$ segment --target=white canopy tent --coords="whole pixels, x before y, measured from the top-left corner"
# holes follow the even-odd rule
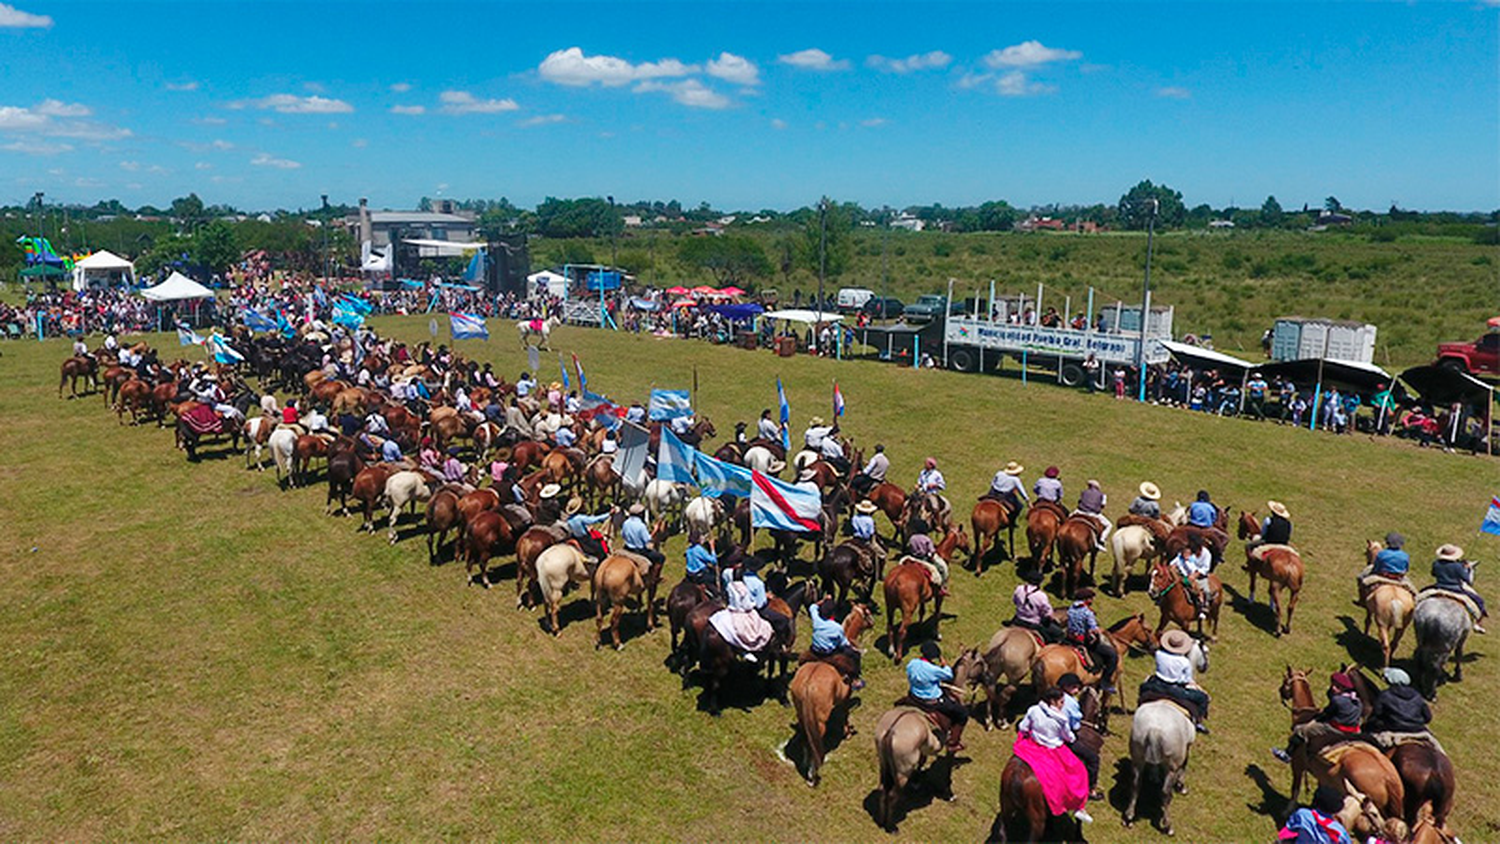
[[[787,309],[785,310],[772,311],[761,314],[760,319],[783,320],[808,324],[821,323],[839,323],[844,315],[832,312],[818,312],[802,309]]]
[[[486,246],[485,242],[458,242],[429,239],[403,239],[403,243],[418,247],[420,257],[461,257]]]
[[[543,270],[527,276],[528,288],[528,293],[534,292],[540,284],[545,284],[548,294],[560,297],[566,297],[568,281],[567,276],[548,270]]]
[[[107,285],[117,280],[129,284],[134,284],[135,278],[133,265],[130,261],[105,250],[100,250],[75,263],[73,271],[73,290],[82,291],[93,285]]]
[[[168,302],[212,298],[214,294],[207,288],[175,271],[164,282],[141,291],[141,295],[147,299],[156,302]]]

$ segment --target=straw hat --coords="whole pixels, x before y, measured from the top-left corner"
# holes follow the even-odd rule
[[[869,515],[874,514],[878,509],[873,502],[866,500],[856,504],[854,509],[859,513]]]
[[[1140,483],[1139,490],[1141,496],[1147,499],[1155,501],[1160,499],[1161,495],[1161,490],[1153,483],[1148,481]]]
[[[786,467],[786,462],[773,458],[768,465],[769,472],[774,475],[779,475]]]
[[[1438,559],[1451,561],[1456,560],[1462,560],[1464,556],[1464,552],[1462,548],[1450,543],[1440,546],[1437,550],[1436,555]]]
[[[1193,640],[1189,634],[1182,630],[1172,629],[1163,634],[1160,640],[1161,648],[1170,653],[1181,655],[1187,655],[1192,650]]]
[[[820,416],[814,415],[809,420],[809,427],[822,427],[825,423],[824,419]]]
[[[1284,519],[1290,519],[1290,515],[1285,505],[1280,502],[1272,500],[1267,502],[1267,506],[1272,513]]]
[[[554,483],[550,483],[543,486],[539,492],[540,499],[551,499],[557,496],[561,491],[561,485]]]
[[[637,502],[629,506],[627,513],[632,516],[638,516],[645,513],[645,508],[643,504]]]
[[[581,511],[583,507],[583,500],[579,497],[573,495],[568,501],[564,509],[565,513],[569,516],[575,515]]]
[[[801,470],[798,475],[798,481],[806,481],[813,480],[816,476],[816,472],[809,467]]]
[[[1019,476],[1024,471],[1024,467],[1015,461],[1009,461],[1002,471],[1006,474],[1014,476]]]

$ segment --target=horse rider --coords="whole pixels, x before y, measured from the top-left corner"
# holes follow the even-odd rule
[[[93,360],[94,356],[90,354],[87,346],[82,337],[77,337],[72,344],[72,352],[73,356],[87,360]]]
[[[444,483],[456,485],[462,487],[466,493],[473,491],[473,487],[468,481],[468,467],[459,460],[459,448],[455,446],[448,449],[447,458],[443,464],[441,476]]]
[[[1121,525],[1128,523],[1139,524],[1143,520],[1160,520],[1161,516],[1159,501],[1161,497],[1161,491],[1157,485],[1149,481],[1144,481],[1139,486],[1138,495],[1128,507],[1128,516],[1121,519]],[[1137,518],[1126,522],[1132,516]]]
[[[851,481],[851,489],[857,497],[865,495],[874,487],[885,482],[889,467],[889,458],[884,454],[885,449],[883,444],[875,444],[873,455]]]
[[[1021,578],[1024,582],[1016,587],[1012,595],[1012,601],[1015,607],[1014,617],[1008,623],[1012,626],[1024,627],[1040,635],[1044,644],[1061,642],[1065,635],[1065,629],[1057,621],[1047,593],[1041,588],[1045,577],[1039,569],[1033,569],[1022,573]]]
[[[1382,674],[1389,686],[1377,694],[1369,717],[1366,722],[1366,731],[1381,749],[1389,749],[1412,737],[1420,737],[1442,752],[1441,746],[1430,732],[1431,711],[1427,702],[1411,684],[1410,676],[1405,670],[1389,666]]]
[[[685,553],[686,579],[704,587],[712,594],[715,590],[718,562],[714,547],[714,540],[710,535],[705,546],[703,537],[693,537]]]
[[[563,448],[571,448],[577,443],[577,436],[571,427],[574,422],[573,417],[564,415],[559,425],[554,434],[554,440],[558,447]]]
[[[1015,461],[1010,461],[1007,465],[996,473],[988,490],[982,498],[988,498],[1001,502],[1008,510],[1013,523],[1019,515],[1029,498],[1019,477],[1024,470],[1023,466]]]
[[[549,483],[542,486],[538,493],[538,501],[535,522],[539,525],[554,525],[563,521],[563,517],[560,497],[561,485],[554,483]],[[519,488],[518,481],[517,490],[512,493],[517,496],[519,503],[525,504],[525,491]]]
[[[1343,791],[1331,785],[1319,785],[1314,793],[1311,807],[1299,808],[1293,812],[1278,835],[1278,840],[1299,844],[1356,844],[1354,839],[1336,816],[1343,810],[1345,796]]]
[[[633,402],[628,409],[624,421],[637,425],[645,425],[647,416],[646,409],[638,402]]]
[[[1195,684],[1195,668],[1190,657],[1194,642],[1191,636],[1184,631],[1172,629],[1162,635],[1159,648],[1155,652],[1155,671],[1139,686],[1138,701],[1163,697],[1168,698],[1182,705],[1189,713],[1198,732],[1208,734],[1209,730],[1203,722],[1208,716],[1210,696]]]
[[[1099,481],[1095,479],[1089,479],[1086,483],[1086,487],[1079,495],[1074,514],[1084,515],[1092,519],[1100,526],[1100,530],[1096,546],[1102,551],[1106,546],[1107,538],[1113,527],[1112,523],[1104,514],[1103,510],[1107,503],[1107,495],[1103,493]]]
[[[845,454],[844,448],[837,435],[839,430],[836,425],[821,440],[819,448],[820,459],[833,467],[840,476],[846,476],[850,473],[851,465]]]
[[[595,565],[609,553],[603,541],[603,535],[593,526],[607,521],[619,509],[615,506],[603,513],[595,515],[582,514],[583,502],[581,498],[575,496],[570,498],[564,511],[566,515],[566,527],[571,538],[575,540],[586,558]]]
[[[914,491],[921,499],[929,523],[936,521],[940,522],[945,521],[951,507],[943,493],[946,488],[945,478],[939,469],[937,460],[930,456],[925,459],[923,470],[919,473]]]
[[[823,439],[831,434],[837,434],[837,425],[827,426],[821,416],[812,416],[809,421],[808,426],[804,433],[804,442],[806,450],[821,453]]]
[[[1472,587],[1475,563],[1464,560],[1464,549],[1448,542],[1438,548],[1430,571],[1436,583],[1430,588],[1469,597],[1479,610],[1480,618],[1474,623],[1474,631],[1481,634],[1487,632],[1482,626],[1482,622],[1488,617],[1484,600]]]
[[[615,454],[619,451],[619,446],[616,432],[612,430],[607,430],[601,443],[599,453],[602,455],[611,456]]]
[[[1305,744],[1310,757],[1330,745],[1364,738],[1361,728],[1362,706],[1352,679],[1344,671],[1331,674],[1328,695],[1329,703],[1314,719],[1294,726],[1286,748],[1272,748],[1272,754],[1280,761],[1290,763],[1294,754]]]
[[[520,374],[515,384],[515,395],[519,398],[527,398],[531,392],[535,390],[537,386],[536,380],[531,376],[529,372],[523,371]]]
[[[277,427],[291,430],[299,436],[305,435],[306,431],[299,423],[300,418],[296,400],[289,399],[281,412],[281,420]]]
[[[320,407],[315,404],[308,411],[302,420],[309,434],[320,437],[330,444],[336,437],[330,426],[328,418],[322,411]]]
[[[936,548],[930,537],[925,533],[914,533],[908,540],[906,559],[917,563],[925,567],[938,593],[946,598],[950,594],[946,585],[949,579],[949,569],[947,563],[936,552]]]
[[[951,754],[963,751],[965,747],[960,740],[969,716],[967,708],[959,701],[951,699],[944,693],[943,684],[954,680],[954,672],[942,659],[941,650],[936,642],[929,640],[922,642],[918,656],[913,658],[906,667],[906,674],[909,686],[908,696],[917,707],[927,712],[940,714],[948,719],[951,725],[948,733],[946,751]]]
[[[688,445],[697,446],[701,440],[693,431],[696,420],[694,414],[688,413],[668,420],[668,425],[672,433]]]
[[[626,517],[621,527],[621,543],[626,551],[636,554],[649,560],[653,569],[657,569],[665,563],[665,555],[655,548],[650,530],[643,517],[645,509],[641,503],[637,502],[629,506]]]
[[[772,627],[781,642],[790,643],[794,637],[793,622],[791,618],[769,607],[766,585],[758,573],[764,561],[753,555],[749,555],[734,569],[736,575],[747,587],[751,608]],[[728,594],[727,582],[732,574],[728,570],[722,574],[726,582],[726,594]]]
[[[1069,643],[1093,656],[1099,670],[1100,678],[1099,685],[1102,692],[1113,693],[1115,689],[1112,684],[1119,657],[1113,644],[1101,629],[1091,606],[1096,592],[1090,587],[1082,587],[1075,592],[1073,602],[1067,612],[1066,636]]]
[[[1211,553],[1213,566],[1217,566],[1222,560],[1222,551],[1228,537],[1216,526],[1221,512],[1218,507],[1212,503],[1209,493],[1205,490],[1200,490],[1197,494],[1194,502],[1190,504],[1187,513],[1188,525],[1199,529],[1209,537],[1210,541],[1206,543]]]
[[[777,443],[781,442],[781,427],[772,417],[772,410],[768,408],[763,410],[757,424],[757,438],[764,440]]]
[[[1043,692],[1039,701],[1029,708],[1017,727],[1016,746],[1018,753],[1043,753],[1055,758],[1051,765],[1038,771],[1038,765],[1032,765],[1033,770],[1039,777],[1046,776],[1041,770],[1049,770],[1054,775],[1064,775],[1073,764],[1082,765],[1084,761],[1073,755],[1069,748],[1076,740],[1069,717],[1065,710],[1067,696],[1061,687],[1052,687]],[[1073,791],[1071,782],[1066,784],[1071,787],[1063,789],[1076,803],[1087,804],[1088,790],[1086,777],[1078,793]],[[1071,814],[1081,823],[1092,823],[1093,819],[1082,804]],[[1023,742],[1029,743],[1029,751],[1019,750]]]
[[[1046,468],[1042,477],[1037,479],[1033,486],[1033,492],[1038,502],[1047,501],[1056,504],[1066,513],[1067,509],[1063,502],[1063,485],[1059,478],[1060,474],[1059,468],[1054,465]]]
[[[1191,587],[1189,595],[1197,609],[1197,615],[1200,620],[1206,618],[1206,610],[1212,598],[1212,587],[1208,578],[1212,568],[1212,558],[1201,536],[1197,534],[1189,534],[1187,546],[1172,560],[1172,565],[1181,576],[1185,585]]]
[[[879,510],[873,502],[866,500],[855,505],[855,515],[848,521],[853,539],[871,556],[872,561],[884,560],[885,553],[876,533],[876,527],[873,515]]]
[[[1404,550],[1404,536],[1397,532],[1388,532],[1385,537],[1385,547],[1376,553],[1372,561],[1357,577],[1359,599],[1355,602],[1357,606],[1363,607],[1370,589],[1380,581],[1388,582],[1404,586],[1414,594],[1418,591],[1409,578],[1410,560],[1409,554]]]
[[[1272,500],[1266,503],[1270,513],[1261,523],[1260,532],[1246,544],[1247,551],[1253,551],[1263,545],[1283,545],[1290,546],[1293,527],[1288,509],[1281,502]]]
[[[808,609],[812,627],[810,653],[816,659],[829,662],[829,658],[843,657],[830,662],[849,676],[852,691],[858,691],[866,687],[861,675],[862,652],[849,641],[842,626],[833,616],[833,599],[825,599],[821,602],[811,603]]]
[[[1075,735],[1074,741],[1068,743],[1067,747],[1084,765],[1088,773],[1089,791],[1088,800],[1105,800],[1105,793],[1097,787],[1100,759],[1098,752],[1076,740],[1077,734],[1083,723],[1082,710],[1078,700],[1083,688],[1082,680],[1076,673],[1068,672],[1059,677],[1058,686],[1064,693],[1062,710],[1067,717],[1069,728]]]

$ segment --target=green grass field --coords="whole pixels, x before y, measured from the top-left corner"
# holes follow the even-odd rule
[[[668,631],[632,635],[624,652],[596,651],[583,593],[572,593],[560,639],[540,630],[535,612],[516,611],[508,583],[489,591],[467,586],[460,566],[428,567],[420,534],[389,547],[382,536],[355,535],[356,520],[324,517],[322,487],[279,493],[271,473],[247,472],[239,455],[188,466],[166,430],[121,427],[97,397],[59,401],[54,385],[65,344],[5,343],[0,361],[0,558],[4,564],[0,683],[0,837],[7,840],[465,838],[600,840],[884,840],[863,805],[878,780],[871,737],[874,720],[905,687],[900,671],[872,654],[852,722],[861,733],[833,753],[815,792],[777,755],[794,717],[772,699],[712,720],[664,667]],[[1365,539],[1403,530],[1424,581],[1431,550],[1450,540],[1494,566],[1497,539],[1475,535],[1497,475],[1491,461],[1420,450],[1402,442],[1335,437],[1132,404],[1006,379],[809,359],[564,328],[554,345],[580,354],[595,388],[627,401],[654,386],[688,387],[697,368],[700,406],[724,435],[774,401],[774,376],[785,379],[796,425],[827,410],[835,377],[849,402],[845,430],[861,444],[886,443],[898,480],[909,484],[926,454],[939,457],[962,512],[1005,460],[1023,461],[1028,483],[1050,462],[1060,466],[1071,500],[1087,476],[1101,479],[1117,516],[1143,478],[1161,484],[1168,504],[1205,487],[1237,511],[1277,497],[1290,507],[1310,570],[1291,636],[1277,640],[1264,631],[1266,608],[1228,607],[1205,687],[1214,695],[1213,735],[1198,741],[1174,819],[1184,842],[1269,840],[1291,776],[1266,750],[1284,739],[1289,719],[1275,692],[1286,663],[1326,673],[1351,658],[1379,659],[1349,602]],[[1457,829],[1466,841],[1500,840],[1500,721],[1490,715],[1500,684],[1491,641],[1475,636],[1464,683],[1442,688],[1434,725],[1458,767]],[[918,792],[896,840],[981,840],[998,808],[998,783],[1013,734],[974,731],[952,777],[956,803],[933,802]],[[981,580],[957,571],[944,650],[985,641],[1009,615],[1014,568],[1005,564]],[[1128,717],[1115,716],[1102,776],[1112,807],[1096,807],[1091,841],[1158,841],[1154,829],[1119,825]],[[492,342],[461,341],[461,350],[512,376],[526,365],[509,324],[495,324]],[[1149,606],[1140,594],[1099,599],[1105,623]],[[375,327],[409,340],[426,338],[426,318],[383,319]],[[1125,663],[1130,699],[1151,663],[1139,655]],[[1232,556],[1221,572],[1238,593],[1248,585]],[[681,575],[680,537],[669,548],[668,581]],[[156,337],[167,356],[179,352],[169,337]]]

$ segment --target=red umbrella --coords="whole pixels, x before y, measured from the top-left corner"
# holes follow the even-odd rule
[[[1500,328],[1500,316],[1489,319],[1487,323],[1488,327],[1495,328]]]
[[[727,296],[741,296],[745,294],[745,291],[737,287],[730,286],[719,290],[720,293]]]
[[[686,295],[692,292],[687,288],[680,286],[675,286],[666,290],[665,292],[672,295]]]
[[[701,285],[694,288],[690,291],[694,294],[707,295],[715,295],[721,292],[714,288],[705,285]]]
[[[692,307],[697,304],[692,298],[682,298],[675,302],[672,307],[679,307],[677,308],[688,307]]]

